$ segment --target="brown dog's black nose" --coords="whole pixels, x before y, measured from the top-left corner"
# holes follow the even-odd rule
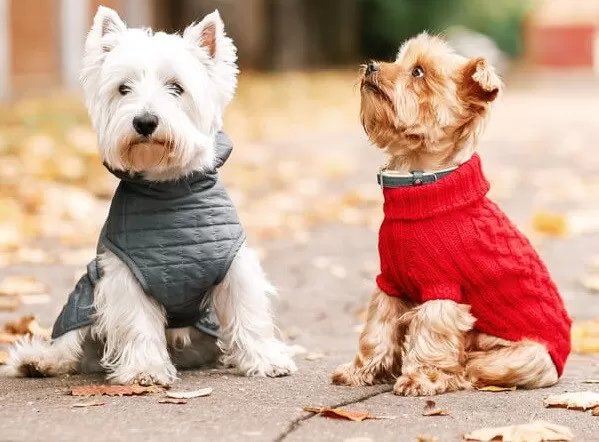
[[[379,70],[379,66],[373,62],[369,62],[366,67],[366,72],[365,70],[366,75],[369,75]]]

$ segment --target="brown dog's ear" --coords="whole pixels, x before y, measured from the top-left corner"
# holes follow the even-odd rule
[[[480,57],[469,60],[462,70],[462,82],[464,98],[468,101],[491,102],[495,100],[499,94],[502,87],[502,82],[492,66],[488,64],[484,58]]]

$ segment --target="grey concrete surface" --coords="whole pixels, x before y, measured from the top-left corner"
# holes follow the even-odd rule
[[[584,379],[599,378],[599,356],[572,356],[562,382],[548,390],[493,393],[462,392],[435,397],[436,404],[452,413],[445,417],[422,417],[423,398],[400,398],[389,393],[389,387],[347,388],[332,386],[327,378],[333,367],[351,358],[358,339],[356,311],[367,303],[377,265],[375,230],[333,224],[316,227],[305,244],[283,239],[259,245],[268,251],[264,266],[282,293],[278,305],[278,324],[291,343],[325,356],[312,362],[298,354],[299,372],[292,377],[279,379],[247,379],[221,369],[184,372],[176,389],[189,389],[208,386],[215,388],[210,397],[189,400],[187,405],[157,404],[160,396],[104,398],[105,406],[79,409],[70,406],[80,400],[65,394],[70,386],[102,381],[98,376],[75,376],[56,379],[0,379],[0,441],[344,441],[414,441],[419,434],[435,435],[439,441],[459,441],[462,434],[480,427],[508,425],[542,419],[571,427],[577,441],[599,441],[599,418],[580,412],[543,408],[542,399],[551,392],[599,390],[599,384],[583,384]],[[499,103],[481,145],[484,164],[490,178],[509,190],[498,194],[497,202],[518,222],[527,225],[535,209],[599,209],[599,194],[582,189],[568,197],[551,198],[550,185],[538,184],[541,177],[561,189],[570,186],[569,177],[578,176],[591,181],[599,177],[597,138],[599,134],[599,88],[594,80],[568,77],[537,77],[513,82],[503,101]],[[580,319],[599,316],[599,295],[588,294],[578,281],[591,258],[599,252],[599,232],[542,241],[538,249],[554,275],[573,316]],[[288,142],[272,143],[272,148],[284,153],[300,149],[316,154],[324,147],[359,158],[360,167],[346,180],[329,185],[348,187],[373,183],[381,155],[368,147],[357,125],[344,134],[315,134]],[[52,287],[53,303],[32,309],[43,322],[50,323],[71,286],[74,268],[54,266],[29,266],[1,269],[2,274],[34,274]],[[343,406],[398,418],[391,420],[375,420],[356,423],[323,418],[301,411],[306,406]],[[347,270],[344,278],[314,266],[314,257],[324,257]]]

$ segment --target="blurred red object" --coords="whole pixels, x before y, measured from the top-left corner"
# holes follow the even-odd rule
[[[528,21],[526,36],[527,58],[533,63],[541,66],[570,68],[588,68],[599,67],[599,0],[546,0],[533,11]]]

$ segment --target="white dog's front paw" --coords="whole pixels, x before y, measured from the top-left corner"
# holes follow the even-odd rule
[[[108,378],[111,383],[124,385],[131,384],[137,384],[143,386],[150,386],[155,385],[169,387],[177,379],[175,367],[169,363],[163,367],[159,367],[143,370],[118,369],[111,373]]]
[[[223,358],[223,362],[227,365],[237,366],[240,371],[247,376],[268,377],[277,377],[289,375],[297,371],[297,368],[289,353],[288,348],[282,342],[275,340],[269,340],[261,343],[250,348],[235,351]]]

